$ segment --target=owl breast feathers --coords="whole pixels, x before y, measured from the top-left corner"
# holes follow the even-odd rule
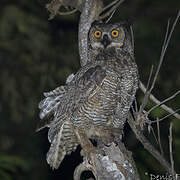
[[[120,129],[122,130],[130,108],[135,96],[136,91],[138,87],[138,73],[134,58],[130,36],[126,28],[121,24],[110,25],[94,25],[91,29],[89,35],[89,49],[91,57],[91,62],[87,62],[85,66],[81,67],[77,73],[69,78],[65,86],[61,86],[50,92],[44,93],[45,99],[39,103],[41,123],[39,130],[45,127],[49,127],[48,138],[51,144],[50,150],[47,155],[47,160],[52,168],[58,168],[65,155],[70,153],[75,150],[79,143],[85,150],[89,138],[93,138],[106,136],[101,129]]]

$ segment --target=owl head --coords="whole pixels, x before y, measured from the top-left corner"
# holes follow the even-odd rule
[[[126,46],[127,47],[131,46],[131,41],[130,34],[126,25],[124,24],[126,23],[116,23],[114,24],[93,24],[89,32],[89,43],[92,49],[100,49],[100,50],[112,48],[122,48]]]

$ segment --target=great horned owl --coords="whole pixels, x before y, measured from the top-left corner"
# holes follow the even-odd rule
[[[49,126],[48,137],[51,146],[49,151],[47,154],[47,161],[52,168],[58,168],[65,155],[69,154],[76,149],[77,145],[80,144],[85,152],[93,149],[93,146],[88,139],[99,138],[106,136],[111,129],[121,129],[122,131],[129,110],[135,96],[136,91],[138,87],[138,75],[137,66],[134,60],[134,56],[130,34],[126,25],[122,23],[117,23],[115,24],[94,24],[89,31],[89,48],[91,59],[85,66],[81,67],[77,73],[69,78],[66,85],[61,86],[50,92],[44,93],[45,99],[39,103],[41,123],[42,122],[40,129]]]

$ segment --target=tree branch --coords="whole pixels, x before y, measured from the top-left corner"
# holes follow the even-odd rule
[[[158,138],[158,142],[161,154],[161,155],[165,154],[163,152],[162,144],[161,143],[160,130],[159,121],[157,119],[157,126]]]
[[[145,87],[141,81],[140,82],[140,88],[145,94],[143,101],[144,105],[143,110],[147,103],[149,98],[158,105],[161,104],[161,107],[165,110],[171,114],[175,114],[174,115],[176,118],[180,119],[180,115],[176,113],[170,108],[162,103],[156,98],[151,94],[151,93],[153,89],[158,75],[160,70],[160,68],[164,59],[165,54],[171,38],[176,25],[178,20],[179,20],[180,15],[180,11],[179,11],[170,31],[169,33],[169,20],[168,23],[166,33],[164,41],[161,52],[159,64],[154,77],[151,87],[149,89]],[[142,113],[142,109],[141,107],[141,111]],[[179,93],[180,92],[176,93],[179,94]]]
[[[129,112],[128,123],[135,134],[137,138],[142,144],[146,150],[152,154],[159,162],[171,175],[172,171],[172,170],[171,166],[158,151],[154,148],[143,134],[139,127],[135,125],[132,115]],[[173,174],[176,174],[175,170],[174,172],[173,170]]]
[[[82,7],[84,3],[84,0],[52,0],[51,2],[46,5],[46,7],[50,13],[50,15],[49,20],[53,19],[57,14],[64,15],[68,14],[67,15],[74,13],[75,11],[75,9],[81,11],[82,11]],[[60,12],[60,8],[63,7],[67,9],[67,7],[70,7],[74,9],[74,10],[73,10],[69,12]]]
[[[174,98],[179,94],[180,94],[180,90],[178,91],[168,98],[167,98],[159,103],[160,104],[157,104],[151,108],[151,109],[147,111],[147,115],[148,114],[156,108],[162,105],[168,101]]]
[[[169,117],[173,115],[177,112],[180,111],[180,109],[175,110],[174,112],[167,115],[160,119],[158,119],[154,121],[150,121],[151,124],[154,123],[158,122],[156,121],[160,122]]]
[[[173,156],[172,143],[173,138],[172,137],[172,125],[173,125],[171,121],[169,131],[169,146],[170,158],[171,166],[172,174],[174,175],[175,178],[175,174],[173,174],[175,172],[174,169],[174,163]]]
[[[162,110],[163,109],[171,114],[178,119],[180,119],[180,115],[177,113],[171,108],[163,104],[161,106]],[[149,99],[150,97],[150,101],[151,99],[154,103],[158,104],[161,104],[161,100],[160,102],[154,95],[150,94]],[[140,89],[144,92],[142,93],[146,93],[147,90],[143,83],[142,84],[141,80],[139,85]]]
[[[83,66],[88,63],[87,62],[91,61],[89,59],[88,42],[88,35],[91,25],[98,17],[103,7],[103,5],[102,0],[85,0],[85,4],[84,4],[82,12],[80,17],[79,28],[78,39],[79,37],[78,43],[79,41],[79,48],[80,60],[81,66]]]
[[[88,163],[85,161],[83,163],[79,164],[76,168],[74,172],[74,180],[80,180],[81,178],[82,173],[85,171],[91,171],[95,176],[95,172],[93,166]]]
[[[131,153],[127,151],[123,143],[119,142],[120,143],[118,146],[113,143],[112,142],[110,146],[102,146],[101,149],[102,153],[103,151],[103,155],[101,154],[96,154],[92,153],[90,154],[90,158],[89,162],[86,157],[84,161],[84,162],[79,165],[76,169],[74,173],[74,178],[75,180],[79,180],[83,171],[87,171],[88,170],[92,171],[97,180],[123,180],[127,179],[134,180],[139,180],[139,176],[134,162]]]
[[[114,1],[113,3],[106,6],[101,13],[101,14],[98,19],[98,20],[102,20],[106,18],[111,15],[111,13],[117,9],[120,5],[121,4],[126,0],[117,0],[119,1]],[[109,11],[108,10],[105,14],[104,11],[106,11],[110,6],[111,5],[112,6]]]

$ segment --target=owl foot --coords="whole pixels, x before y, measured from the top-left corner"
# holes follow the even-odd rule
[[[95,147],[91,147],[90,149],[86,150],[82,149],[80,153],[81,155],[82,157],[83,155],[83,161],[87,163],[88,164],[92,164],[94,160],[95,156],[101,153],[99,149]]]
[[[100,150],[97,148],[93,146],[92,146],[87,149],[82,149],[80,153],[82,155],[80,156],[86,157],[90,157],[92,153],[93,154],[100,154]]]

